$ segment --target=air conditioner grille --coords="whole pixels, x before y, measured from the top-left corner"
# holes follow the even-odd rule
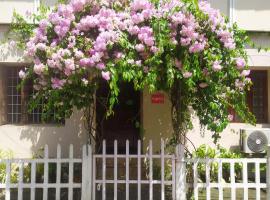
[[[256,153],[258,153],[264,151],[267,144],[268,144],[268,140],[266,135],[263,132],[259,131],[255,131],[253,132],[248,136],[247,141],[248,148],[252,151]]]

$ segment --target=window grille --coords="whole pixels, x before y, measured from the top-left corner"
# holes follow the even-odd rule
[[[21,114],[22,116],[21,107],[22,107],[21,100],[21,90],[20,92],[17,88],[17,86],[20,82],[19,75],[18,77],[19,70],[18,68],[14,68],[10,67],[11,68],[7,70],[7,104],[8,108],[7,109],[7,121],[10,123],[20,123],[21,121]]]
[[[18,86],[21,80],[20,79],[18,74],[21,69],[22,68],[16,67],[7,67],[7,121],[8,123],[13,124],[25,123],[30,124],[38,124],[43,123],[42,118],[42,106],[44,102],[44,100],[30,113],[26,112],[28,111],[28,106],[29,100],[34,93],[33,84],[33,83],[29,81],[29,82],[25,84],[23,88],[18,88]],[[50,120],[46,121],[46,123],[58,123],[55,117],[55,113],[54,112],[50,115],[52,116]],[[64,123],[64,120],[61,120],[60,123]]]

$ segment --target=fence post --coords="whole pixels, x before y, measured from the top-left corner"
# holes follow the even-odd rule
[[[268,145],[267,148],[267,170],[266,174],[267,190],[267,198],[265,199],[270,199],[270,145]]]
[[[175,185],[176,189],[176,200],[186,200],[186,168],[184,152],[184,145],[180,144],[179,143],[176,147],[176,153],[175,151],[176,157],[176,169],[175,167],[176,173],[175,171],[176,177]]]
[[[91,200],[92,196],[92,158],[92,146],[87,144],[83,146],[83,150],[82,165],[82,183],[81,196],[81,200]]]

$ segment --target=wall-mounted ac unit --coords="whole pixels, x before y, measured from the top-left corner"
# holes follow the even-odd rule
[[[241,143],[242,149],[244,153],[265,153],[266,148],[267,146],[270,142],[270,129],[263,128],[257,129],[242,129],[241,132]]]

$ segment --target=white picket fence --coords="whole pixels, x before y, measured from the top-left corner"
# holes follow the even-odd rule
[[[54,199],[58,200],[62,199],[75,200],[111,200],[120,200],[124,199],[129,200],[143,200],[147,199],[152,200],[186,200],[188,191],[192,192],[195,200],[202,199],[210,200],[215,199],[242,199],[247,200],[252,198],[257,200],[266,199],[270,199],[270,170],[270,148],[269,146],[267,158],[222,159],[197,159],[185,158],[183,146],[178,145],[174,153],[169,154],[165,152],[165,145],[162,139],[160,152],[153,152],[153,146],[150,140],[147,152],[141,155],[142,145],[141,141],[138,141],[137,154],[129,154],[129,141],[126,142],[126,154],[118,154],[118,145],[116,140],[114,143],[114,154],[106,154],[106,142],[104,141],[102,145],[102,154],[93,153],[91,145],[83,146],[82,154],[82,158],[73,158],[73,146],[70,145],[68,158],[61,157],[61,147],[57,145],[57,157],[52,159],[49,155],[48,146],[45,146],[44,153],[44,157],[40,159],[4,159],[0,160],[0,171],[4,169],[7,173],[4,181],[0,182],[0,200],[1,194],[5,194],[5,200],[29,200],[40,199],[45,200]]]

